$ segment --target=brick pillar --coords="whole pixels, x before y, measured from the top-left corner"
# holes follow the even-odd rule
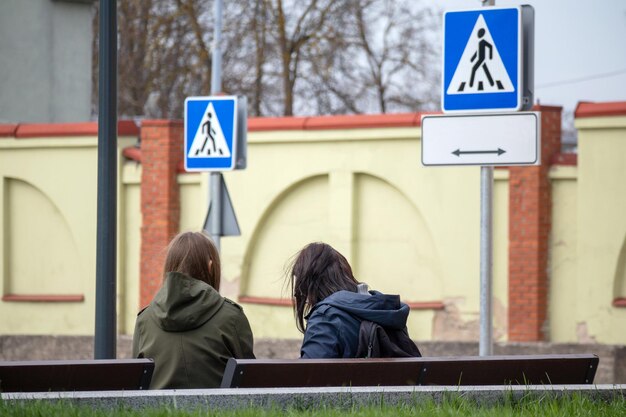
[[[552,158],[560,152],[561,140],[561,107],[538,106],[532,110],[541,111],[541,165],[528,167],[511,167],[509,179],[509,268],[508,337],[509,341],[545,341],[547,334],[547,311],[549,238],[551,227],[551,186],[548,175]]]
[[[166,247],[171,239],[179,230],[180,208],[180,192],[177,180],[177,172],[183,157],[183,124],[179,121],[157,120],[147,120],[142,122],[141,133],[141,159],[142,163],[141,198],[142,225],[141,230],[140,275],[140,307],[148,305],[159,288],[162,281],[162,271]]]

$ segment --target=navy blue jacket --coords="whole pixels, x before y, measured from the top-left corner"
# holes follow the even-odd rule
[[[301,358],[355,358],[358,346],[358,338],[361,320],[368,320],[379,324],[384,327],[392,328],[401,330],[405,328],[409,312],[409,307],[401,302],[399,295],[387,295],[374,291],[370,291],[371,296],[348,291],[339,291],[316,304],[306,318],[307,324],[301,349]]]

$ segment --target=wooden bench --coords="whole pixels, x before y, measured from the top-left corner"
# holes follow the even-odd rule
[[[154,362],[150,359],[131,359],[127,360],[89,360],[25,361],[0,361],[0,392],[37,392],[60,391],[91,391],[114,390],[137,390],[148,389],[154,369]]]
[[[568,354],[566,355],[536,355],[469,357],[438,357],[371,359],[319,359],[273,360],[230,359],[226,367],[221,388],[317,387],[330,386],[391,386],[414,385],[504,385],[571,384],[592,384],[600,358],[595,355],[589,354]]]

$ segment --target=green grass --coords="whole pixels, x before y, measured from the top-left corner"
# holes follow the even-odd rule
[[[454,394],[447,395],[440,404],[432,401],[418,402],[409,406],[386,406],[382,405],[344,409],[320,406],[316,408],[303,409],[291,408],[284,410],[276,409],[248,408],[228,411],[200,409],[191,411],[168,408],[138,410],[122,409],[97,409],[76,406],[69,403],[48,403],[44,402],[12,403],[0,402],[0,416],[5,417],[83,417],[87,416],[102,417],[108,416],[117,417],[190,417],[194,416],[229,417],[267,417],[272,416],[307,417],[311,416],[334,417],[354,416],[363,417],[403,417],[407,416],[440,417],[493,417],[521,416],[526,417],[544,416],[549,417],[600,417],[609,416],[626,417],[626,399],[619,394],[610,402],[595,400],[576,394],[567,397],[557,398],[546,394],[542,395],[534,393],[517,400],[506,398],[498,404],[482,406],[470,400]]]

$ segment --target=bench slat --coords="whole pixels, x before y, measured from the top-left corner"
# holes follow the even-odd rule
[[[374,360],[366,359],[332,360],[245,360],[231,358],[227,364],[221,388],[232,387],[303,387],[342,386],[415,385],[419,378],[423,364],[408,360],[400,360],[384,359]],[[385,368],[386,372],[381,372],[381,363]]]
[[[130,359],[126,360],[83,360],[61,361],[0,361],[0,392],[37,392],[60,391],[90,391],[113,390],[137,390],[148,389],[154,369],[154,362],[150,359]]]
[[[544,385],[565,384],[588,384],[593,382],[598,362],[598,357],[594,355],[585,355],[557,356],[545,355],[547,356],[521,356],[505,357],[501,359],[492,357],[466,358],[455,358],[451,360],[439,360],[433,358],[424,366],[418,385]]]
[[[411,358],[273,360],[230,359],[226,367],[221,388],[321,387],[326,386],[391,386],[414,385],[494,385],[579,384],[592,384],[599,360],[597,355],[529,355],[474,357],[433,357]]]

